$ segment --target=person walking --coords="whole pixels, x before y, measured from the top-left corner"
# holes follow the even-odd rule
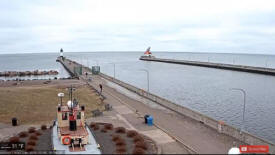
[[[103,87],[102,84],[99,84],[100,90],[100,95],[101,95]]]

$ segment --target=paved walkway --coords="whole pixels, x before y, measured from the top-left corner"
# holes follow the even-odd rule
[[[144,123],[144,118],[132,108],[122,103],[122,101],[111,94],[110,94],[106,92],[104,87],[103,95],[107,97],[104,101],[105,104],[111,104],[113,108],[113,110],[109,111],[104,111],[103,115],[101,116],[94,117],[87,119],[87,123],[94,122],[100,122],[111,123],[116,127],[117,127],[121,126],[131,130],[135,130],[149,137],[154,140],[159,148],[161,148],[161,153],[168,154],[168,153],[181,154],[183,153],[186,154],[190,153],[182,144],[176,141],[170,136],[166,133],[155,126],[149,126]],[[96,87],[98,83],[92,82],[91,84],[95,87]]]
[[[214,130],[200,123],[182,115],[176,113],[167,109],[161,108],[156,104],[133,93],[99,76],[92,76],[92,82],[89,83],[98,90],[100,82],[103,86],[103,95],[108,98],[104,102],[111,104],[118,113],[132,124],[129,128],[135,127],[133,128],[139,129],[138,124],[133,123],[131,120],[133,113],[134,112],[138,111],[139,116],[142,119],[145,114],[149,114],[153,116],[154,120],[155,128],[159,129],[152,133],[150,132],[146,132],[143,134],[150,135],[159,135],[160,137],[164,137],[158,132],[160,131],[164,132],[180,142],[182,148],[187,151],[185,148],[191,149],[197,153],[206,153],[211,154],[215,153],[222,154],[227,153],[232,146],[234,142],[238,145],[243,144],[243,143],[234,138],[218,133]],[[155,138],[156,141],[160,141],[161,139]],[[167,143],[171,143],[172,141],[167,140]],[[166,153],[174,153],[172,148],[171,152]]]

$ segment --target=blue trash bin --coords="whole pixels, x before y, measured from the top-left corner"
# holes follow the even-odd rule
[[[152,126],[153,124],[153,117],[151,115],[147,117],[147,122],[148,126]]]

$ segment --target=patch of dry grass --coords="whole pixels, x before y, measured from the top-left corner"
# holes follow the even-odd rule
[[[19,124],[37,124],[50,123],[56,118],[57,104],[59,103],[59,99],[56,95],[60,92],[62,92],[66,95],[63,99],[63,103],[68,101],[68,91],[64,88],[56,86],[38,86],[34,87],[28,86],[22,87],[0,87],[0,122],[9,123],[11,122],[11,118],[16,117],[18,120]],[[86,117],[91,117],[91,110],[98,108],[103,111],[103,107],[100,103],[100,101],[96,95],[92,94],[91,90],[87,86],[83,85],[85,86],[78,87],[74,93],[74,97],[78,99],[80,105],[85,105]]]

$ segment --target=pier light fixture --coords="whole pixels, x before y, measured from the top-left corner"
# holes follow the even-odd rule
[[[116,68],[115,63],[111,63],[109,64],[113,64],[113,78],[115,79],[116,72]]]
[[[147,74],[147,90],[149,93],[149,71],[145,69],[140,69],[140,71],[145,71]]]
[[[62,105],[62,98],[64,97],[64,93],[60,92],[62,93],[58,93],[58,97],[60,98],[61,107]]]
[[[242,121],[242,125],[240,133],[242,133],[243,130],[244,132],[245,122],[245,114],[246,100],[246,91],[244,89],[238,88],[232,88],[229,90],[235,91],[239,91],[243,93],[243,112]]]

